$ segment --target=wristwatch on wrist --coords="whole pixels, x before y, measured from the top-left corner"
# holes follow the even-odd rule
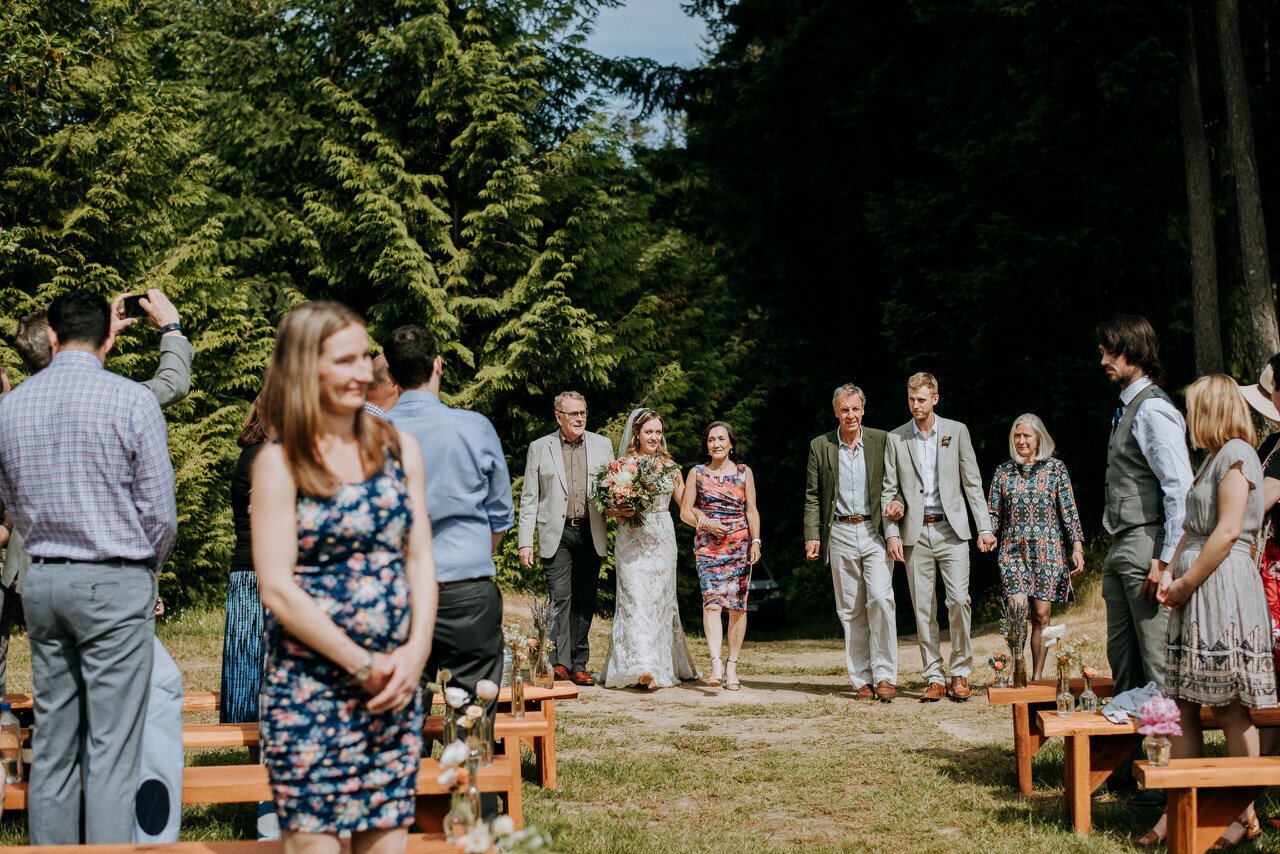
[[[165,334],[171,331],[175,331],[182,332],[182,326],[180,322],[175,322],[161,326],[159,330],[160,334]]]
[[[365,651],[365,659],[361,666],[356,669],[352,674],[353,678],[358,682],[363,682],[367,680],[371,674],[374,659],[371,652]]]

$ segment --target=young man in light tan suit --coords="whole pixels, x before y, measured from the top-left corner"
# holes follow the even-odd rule
[[[582,685],[597,684],[587,670],[589,657],[588,636],[595,609],[600,563],[607,550],[607,530],[604,518],[590,501],[590,484],[593,473],[613,460],[613,443],[606,437],[586,431],[587,408],[584,396],[568,390],[555,397],[555,412],[559,430],[534,441],[529,448],[519,510],[518,541],[520,562],[525,569],[533,566],[535,528],[555,616],[551,639],[555,645],[552,655],[556,677]]]
[[[971,609],[969,594],[969,540],[973,538],[966,508],[972,513],[978,529],[978,548],[986,553],[996,546],[977,462],[967,427],[962,423],[937,417],[933,411],[939,399],[937,380],[928,373],[917,373],[908,379],[908,403],[913,419],[890,433],[886,446],[882,500],[888,551],[892,559],[905,562],[915,614],[926,688],[920,701],[939,701],[948,691],[942,664],[935,592],[936,571],[941,570],[946,594],[951,642],[949,695],[956,701],[967,700],[971,693],[968,683],[973,659],[970,633]]]

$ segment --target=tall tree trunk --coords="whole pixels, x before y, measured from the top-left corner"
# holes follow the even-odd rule
[[[1184,4],[1185,23],[1182,47],[1182,75],[1177,93],[1182,133],[1188,209],[1188,223],[1191,258],[1195,363],[1197,374],[1220,373],[1224,366],[1220,324],[1212,185],[1200,90],[1194,14],[1190,0]]]
[[[1249,338],[1247,348],[1253,363],[1247,367],[1249,371],[1256,370],[1280,350],[1280,329],[1277,325],[1275,291],[1270,279],[1264,218],[1256,161],[1242,51],[1237,0],[1215,0],[1219,48],[1236,193],[1244,284],[1249,309],[1247,323]]]

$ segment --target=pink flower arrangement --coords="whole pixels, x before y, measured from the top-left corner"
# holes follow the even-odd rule
[[[1158,735],[1179,736],[1183,734],[1180,724],[1180,713],[1176,702],[1161,695],[1157,695],[1142,705],[1138,714],[1141,724],[1137,732],[1144,735]]]
[[[674,464],[659,460],[651,456],[616,459],[595,472],[592,478],[590,499],[602,511],[630,507],[637,515],[619,518],[620,523],[636,526],[644,524],[639,515],[649,509],[656,496],[670,490],[672,474],[678,469]]]

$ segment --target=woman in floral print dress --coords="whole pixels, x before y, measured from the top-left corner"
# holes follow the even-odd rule
[[[1041,678],[1046,653],[1041,631],[1049,624],[1052,602],[1066,602],[1071,596],[1071,577],[1084,570],[1083,533],[1066,464],[1052,456],[1056,446],[1038,415],[1026,413],[1015,420],[1010,432],[1010,459],[996,468],[989,491],[990,516],[999,542],[998,559],[1004,590],[1007,599],[1027,603],[1031,627],[1033,678]],[[1067,565],[1063,537],[1071,544],[1071,570]]]
[[[423,714],[419,683],[428,656],[436,609],[435,575],[427,513],[412,497],[424,495],[422,457],[413,439],[363,412],[365,391],[373,376],[364,324],[348,309],[334,303],[309,303],[293,310],[282,320],[262,395],[263,416],[272,439],[254,462],[251,519],[254,563],[267,616],[267,657],[263,687],[262,746],[287,852],[337,854],[341,837],[350,837],[354,854],[404,852],[411,821],[422,742]]]

